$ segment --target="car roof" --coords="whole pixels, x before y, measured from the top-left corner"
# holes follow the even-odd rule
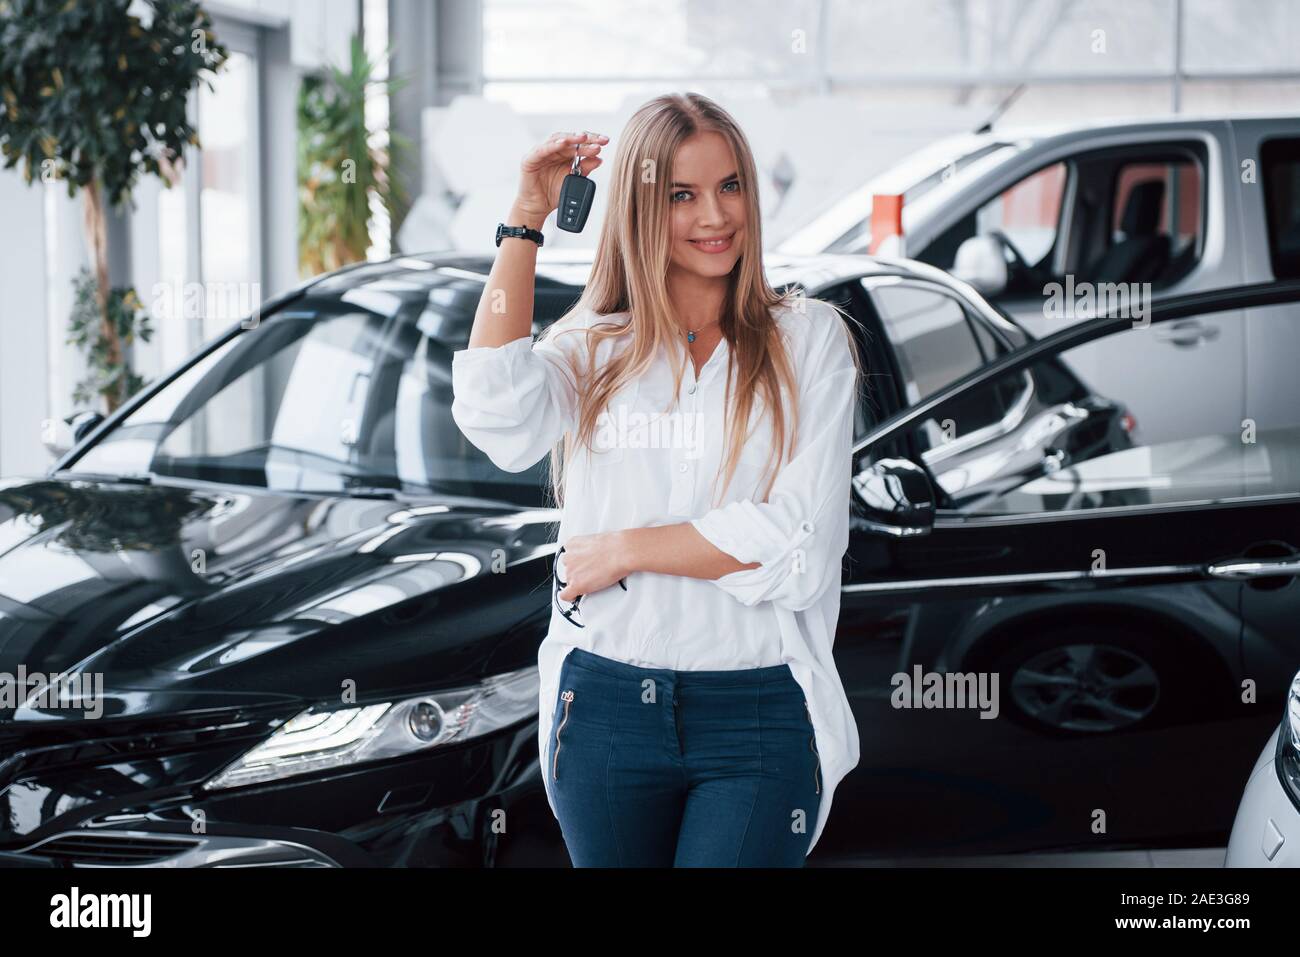
[[[1000,124],[985,132],[960,132],[940,137],[911,152],[825,203],[809,218],[779,241],[777,249],[804,252],[817,251],[867,221],[875,193],[904,194],[947,165],[989,150],[991,163],[1012,164],[1029,152],[1040,153],[1060,143],[1085,142],[1101,134],[1131,134],[1139,136],[1182,131],[1195,131],[1226,122],[1276,128],[1292,133],[1300,128],[1300,115],[1239,111],[1158,116],[1129,116],[1022,125]],[[942,201],[947,194],[935,189],[928,202]],[[926,202],[926,197],[909,203],[909,212],[916,209],[915,202]]]
[[[1108,132],[1175,129],[1200,127],[1210,123],[1243,121],[1295,124],[1297,115],[1266,112],[1237,111],[1214,113],[1207,112],[1160,116],[1133,115],[1052,123],[1013,125],[997,125],[990,132],[972,135],[993,140],[1040,140],[1057,136],[1100,131]]]
[[[432,286],[454,276],[484,284],[495,260],[491,254],[444,252],[397,255],[385,260],[355,264],[318,277],[303,285],[313,294],[338,295],[365,287],[382,288],[395,283],[405,287]],[[937,268],[909,259],[858,254],[820,254],[798,255],[769,252],[764,254],[764,267],[770,284],[776,287],[797,284],[809,289],[819,289],[836,282],[874,275],[912,277],[937,282],[971,295],[964,284]],[[586,285],[594,258],[594,250],[543,250],[538,251],[536,273],[539,285],[549,284],[579,288]]]

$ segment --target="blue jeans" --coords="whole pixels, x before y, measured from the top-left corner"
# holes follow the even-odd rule
[[[638,667],[574,647],[564,658],[545,767],[565,842],[574,867],[802,867],[820,807],[821,783],[814,731],[803,692],[786,665],[740,670],[686,671]]]

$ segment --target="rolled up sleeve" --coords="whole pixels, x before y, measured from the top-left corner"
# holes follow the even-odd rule
[[[577,386],[568,361],[569,350],[584,342],[584,335],[560,331],[580,326],[580,317],[535,340],[528,335],[498,346],[484,346],[458,350],[452,354],[452,417],[462,434],[500,469],[510,472],[522,472],[540,461],[572,426],[576,415]]]
[[[849,542],[852,446],[856,398],[856,369],[849,351],[852,347],[838,314],[827,319],[841,327],[827,331],[801,367],[801,381],[814,380],[801,392],[798,444],[792,459],[781,468],[766,502],[734,501],[715,508],[690,522],[705,539],[743,563],[760,563],[758,568],[741,570],[713,579],[713,583],[747,606],[766,600],[798,612],[814,605],[829,587],[840,585],[842,559]]]

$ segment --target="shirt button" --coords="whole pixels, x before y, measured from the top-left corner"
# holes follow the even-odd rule
[[[678,469],[679,472],[684,473],[688,471],[689,466],[687,462],[683,462],[679,464]]]
[[[696,391],[697,387],[695,384],[692,384],[687,391],[688,393],[693,395]]]
[[[815,527],[813,523],[809,521],[803,521],[801,524],[801,529],[805,532],[810,534],[815,531]]]

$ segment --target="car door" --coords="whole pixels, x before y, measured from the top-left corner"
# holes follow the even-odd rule
[[[1123,354],[1182,319],[1239,321],[1245,308],[1298,301],[1300,283],[1183,297],[1156,308],[1148,325],[1119,317],[1078,324],[959,378],[875,429],[859,444],[853,524],[835,655],[859,720],[863,773],[847,782],[863,821],[890,819],[886,850],[928,848],[981,852],[1096,842],[1089,815],[1098,808],[1111,815],[1110,840],[1147,840],[1226,829],[1259,733],[1275,723],[1275,709],[1241,705],[1242,583],[1266,580],[1292,621],[1300,619],[1300,594],[1291,557],[1300,553],[1300,426],[1283,421],[1238,422],[1228,429],[1194,400],[1204,381],[1172,360],[1099,393],[1083,373],[1097,354]],[[935,472],[926,456],[981,429],[976,413],[1025,375],[1048,384],[1059,365],[1073,371],[1078,384],[1055,397],[1067,423],[990,437],[964,471]],[[1197,799],[1150,811],[1160,789],[1203,758],[1206,747],[1215,749],[1215,781],[1197,784]],[[1300,662],[1299,640],[1280,615],[1269,627],[1284,661],[1252,675],[1260,687],[1281,688]],[[940,694],[932,708],[919,688],[939,690],[984,685],[987,700],[959,703]],[[856,836],[869,847],[883,838],[866,827]],[[1300,409],[1300,385],[1291,382],[1291,407]]]
[[[1241,284],[1243,279],[1236,195],[1222,188],[1224,157],[1232,154],[1227,124],[1211,122],[1194,129],[1122,134],[1105,146],[1082,142],[1051,146],[1011,175],[989,181],[982,193],[960,197],[963,214],[948,211],[934,232],[915,237],[917,259],[952,270],[961,245],[972,238],[999,236],[1007,263],[1006,286],[986,294],[1033,335],[1041,338],[1078,321],[1125,307],[1134,319],[1143,319],[1154,301],[1182,292]],[[1225,431],[1243,416],[1245,323],[1222,316],[1206,318],[1189,317],[1135,343],[1124,354],[1096,351],[1083,371],[1100,391],[1118,391],[1145,380],[1141,371],[1173,361],[1204,384],[1195,397],[1198,416],[1214,416]],[[1162,423],[1149,417],[1152,430]]]
[[[1051,138],[983,177],[933,210],[907,239],[910,256],[948,271],[956,268],[958,251],[973,237],[1000,237],[1008,267],[1003,287],[985,292],[1039,338],[1060,328],[1065,317],[1046,316],[1040,308],[1046,283],[1151,283],[1155,294],[1173,294],[1234,285],[1250,280],[1242,271],[1242,242],[1231,131],[1226,122],[1209,121],[1188,125]]]
[[[1300,118],[1236,120],[1232,124],[1241,171],[1241,191],[1244,228],[1243,253],[1249,279],[1258,281],[1300,279]],[[1295,358],[1300,352],[1300,304],[1279,303],[1246,310],[1246,396],[1254,418],[1268,427],[1286,426],[1300,417],[1300,407],[1292,385],[1296,379]],[[1274,675],[1295,661],[1290,635],[1297,620],[1293,587],[1288,587],[1288,579],[1263,577],[1246,581],[1243,597],[1243,660],[1250,673]],[[1281,543],[1272,543],[1258,548],[1261,557],[1277,557],[1285,551]],[[1275,687],[1260,689],[1262,695],[1279,693]]]
[[[843,307],[858,321],[854,332],[868,377],[855,423],[855,441],[861,440],[883,420],[1010,351],[1013,343],[1024,341],[1024,334],[996,315],[986,317],[949,287],[930,280],[906,274],[872,274],[818,290],[816,296]],[[1008,412],[1029,402],[1030,388],[1027,375],[1013,390],[998,390],[993,405],[982,410],[986,431],[1006,428]],[[873,609],[879,614],[869,622],[858,622],[862,628],[875,632],[892,629],[901,620],[895,608],[882,605]],[[955,468],[964,455],[962,442],[943,449],[944,465]]]

